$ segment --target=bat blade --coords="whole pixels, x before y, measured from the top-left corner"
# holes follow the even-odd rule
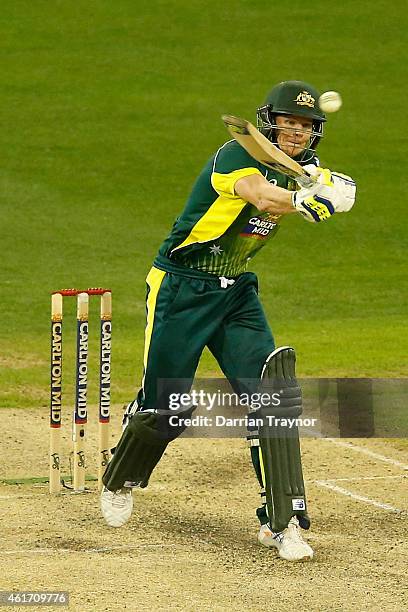
[[[267,167],[278,171],[297,181],[297,183],[303,187],[310,187],[316,182],[315,178],[305,171],[303,167],[270,142],[264,135],[260,133],[254,125],[245,119],[231,115],[223,115],[222,119],[229,132],[238,143],[255,159]]]

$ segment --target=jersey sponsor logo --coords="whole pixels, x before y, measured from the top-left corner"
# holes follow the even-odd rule
[[[255,216],[250,218],[247,224],[243,229],[240,234],[241,236],[248,237],[253,237],[259,239],[266,240],[272,230],[276,227],[277,223],[269,219],[269,217],[259,217]]]

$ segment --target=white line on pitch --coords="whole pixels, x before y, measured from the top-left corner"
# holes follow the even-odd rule
[[[152,548],[175,548],[179,547],[183,548],[183,545],[179,544],[142,544],[138,545],[116,545],[104,547],[83,549],[61,548],[47,548],[0,550],[0,555],[39,554],[54,554],[63,553],[76,554],[80,553],[84,554],[120,551],[124,552],[128,551]]]
[[[27,499],[32,498],[32,495],[22,495],[16,494],[18,495],[4,495],[0,496],[0,500],[7,500],[14,499],[12,500],[21,499]]]
[[[157,544],[151,544],[129,545],[116,545],[108,547],[104,547],[92,548],[84,550],[84,552],[93,553],[104,552],[108,552],[118,550],[124,551],[129,550],[134,550],[146,548],[169,548],[184,547],[180,544],[163,544],[159,543]]]
[[[343,495],[350,497],[356,500],[361,501],[379,508],[393,512],[398,513],[404,512],[397,508],[396,508],[389,504],[383,503],[361,495],[352,492],[344,488],[330,483],[330,482],[319,480],[315,481],[315,483],[323,487],[325,487]]]
[[[370,480],[385,479],[404,479],[408,478],[408,475],[400,474],[401,475],[396,475],[374,476],[350,477],[336,478],[324,479],[324,482],[334,482],[343,481],[347,482],[360,481]],[[310,480],[306,482],[315,483],[322,482],[321,480]]]
[[[393,465],[401,468],[408,471],[408,465],[405,464],[397,460],[393,459],[372,451],[364,447],[359,446],[351,443],[336,439],[332,438],[322,438],[336,445],[356,451],[367,455],[373,458]]]
[[[8,555],[29,554],[53,554],[59,552],[77,552],[70,549],[43,549],[40,548],[36,549],[20,549],[4,550],[0,550],[0,555]]]

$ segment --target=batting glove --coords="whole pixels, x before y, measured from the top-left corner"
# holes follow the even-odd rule
[[[337,200],[335,204],[335,208],[336,212],[349,212],[355,203],[356,193],[356,184],[350,176],[339,173],[332,172],[331,174],[335,189],[337,193]]]
[[[317,223],[328,219],[334,214],[335,209],[331,200],[333,193],[333,186],[330,187],[317,183],[309,188],[303,188],[293,193],[292,198],[292,202],[295,209],[309,222]]]
[[[334,207],[335,212],[349,212],[355,203],[356,191],[356,185],[354,181],[350,176],[311,165],[308,165],[304,167],[311,175],[317,177],[317,182],[322,185],[334,187],[334,193],[329,198]]]
[[[317,183],[310,188],[301,189],[293,194],[292,198],[293,204],[297,211],[304,216],[305,219],[311,222],[318,222],[329,219],[336,212],[348,212],[353,206],[355,201],[356,187],[355,183],[351,177],[312,165],[308,165],[304,167],[309,173],[317,178]]]

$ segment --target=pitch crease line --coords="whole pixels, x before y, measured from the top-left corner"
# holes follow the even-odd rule
[[[401,468],[408,471],[408,465],[405,464],[399,461],[385,456],[360,446],[347,442],[342,441],[332,438],[322,438],[336,445],[341,447],[350,449],[367,455],[373,458],[393,465]]]
[[[355,482],[368,480],[387,479],[403,479],[408,478],[408,475],[402,474],[398,475],[393,475],[377,476],[363,477],[365,476],[358,477],[354,477],[334,478],[324,479],[324,482],[330,483],[335,482],[341,481],[348,482]],[[310,480],[306,482],[313,483],[318,483],[323,481],[321,480]]]
[[[142,544],[140,545],[118,545],[96,548],[78,549],[78,550],[70,548],[49,548],[27,549],[22,549],[0,550],[0,555],[39,554],[56,554],[60,553],[67,554],[65,553],[74,554],[92,554],[105,552],[124,551],[122,552],[151,548],[183,548],[183,546],[178,544]]]
[[[32,496],[28,495],[20,495],[16,494],[18,495],[0,495],[0,500],[7,500],[14,499],[12,500],[21,499],[32,499]]]
[[[386,510],[396,513],[402,513],[403,510],[396,508],[389,504],[383,503],[361,495],[352,492],[344,488],[330,483],[330,482],[319,480],[314,482],[320,486],[325,487],[345,496],[350,497],[358,501],[364,502],[370,505]]]

